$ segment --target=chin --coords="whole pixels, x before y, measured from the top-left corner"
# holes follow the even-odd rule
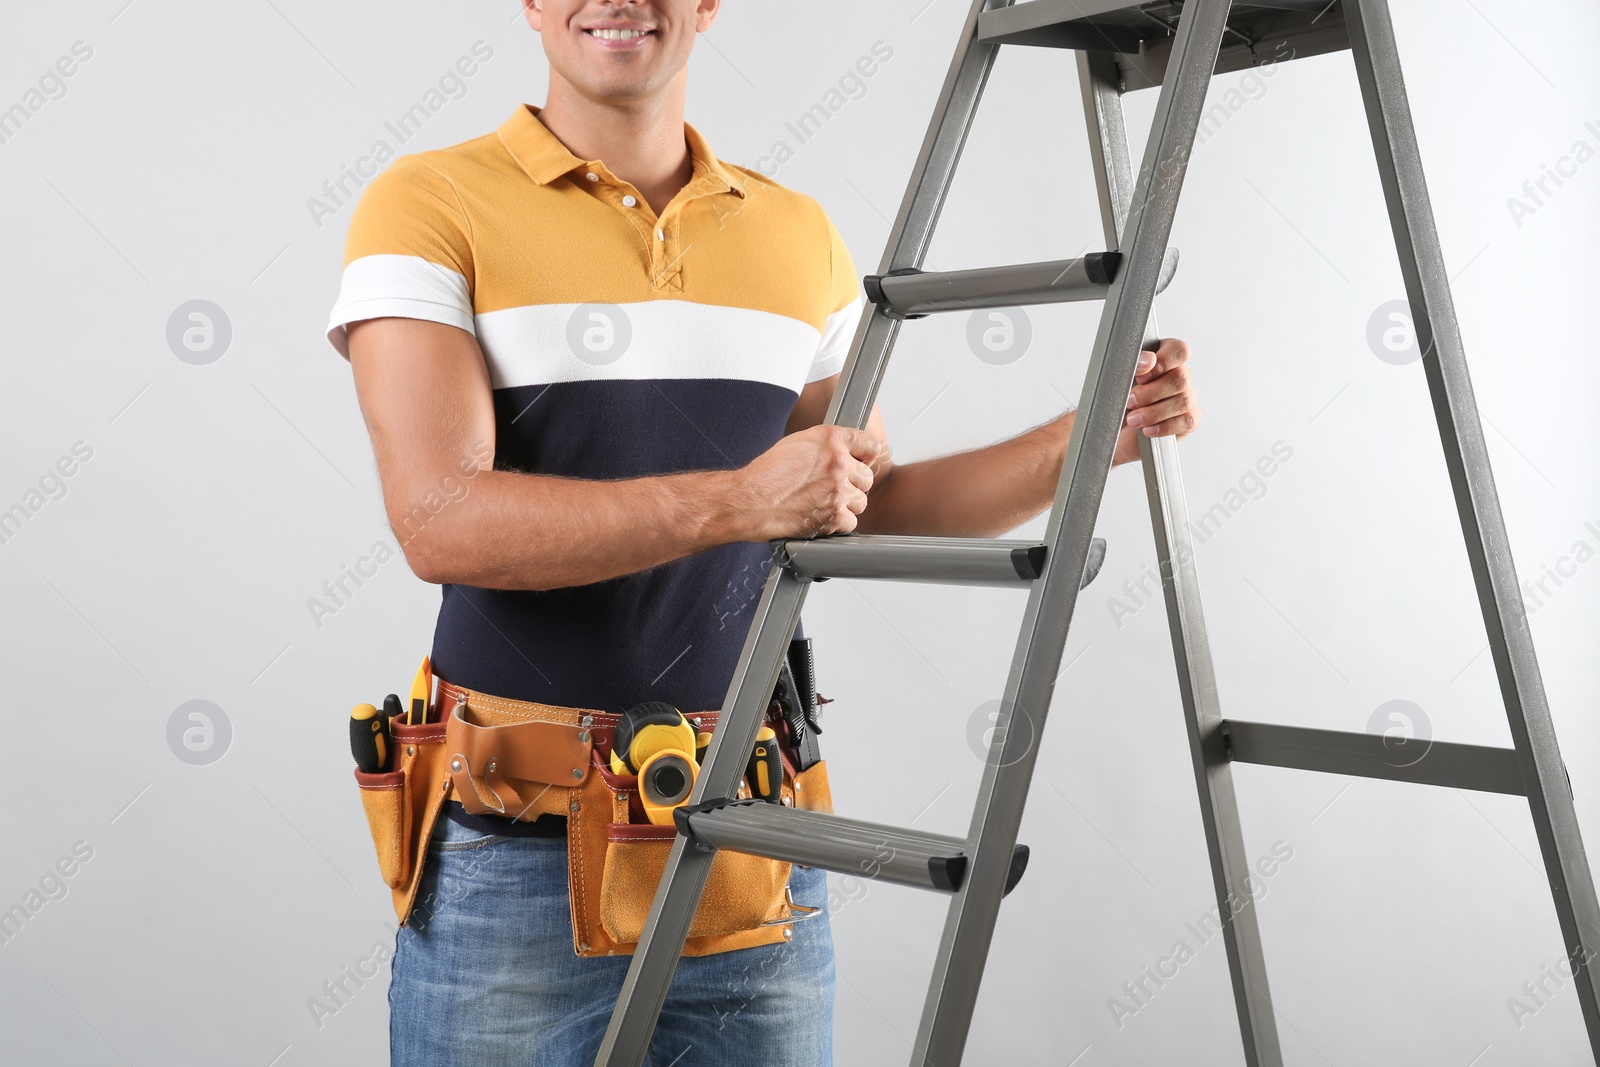
[[[596,95],[609,99],[625,100],[651,95],[659,89],[660,80],[631,74],[621,76],[596,79],[591,82],[591,88]]]
[[[660,80],[646,76],[641,72],[627,71],[617,71],[608,75],[595,76],[591,71],[587,77],[567,78],[572,84],[579,86],[584,95],[598,101],[621,103],[650,96],[660,88]]]

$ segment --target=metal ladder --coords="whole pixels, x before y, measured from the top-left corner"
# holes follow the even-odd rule
[[[913,1067],[954,1067],[962,1057],[1001,899],[1021,874],[1027,855],[1015,842],[1070,623],[1094,545],[1093,530],[1155,294],[1172,272],[1167,241],[1211,75],[1251,67],[1285,41],[1298,57],[1350,48],[1353,55],[1433,407],[1514,744],[1510,749],[1435,742],[1418,761],[1395,760],[1373,736],[1224,719],[1216,688],[1174,438],[1139,438],[1180,689],[1247,1065],[1265,1067],[1283,1063],[1229,764],[1244,762],[1527,796],[1579,1002],[1600,1065],[1600,912],[1535,656],[1456,321],[1385,0],[1283,0],[1255,5],[1216,0],[1130,4],[1113,0],[974,0],[878,274],[865,280],[872,304],[862,320],[827,421],[858,428],[866,423],[902,319],[932,312],[1099,298],[1105,304],[1043,542],[861,535],[775,542],[772,568],[696,787],[679,817],[679,833],[595,1064],[640,1067],[716,850],[722,847],[944,892],[952,897],[911,1059]],[[753,802],[731,802],[811,582],[833,576],[1027,586],[1030,596],[966,840]],[[1003,43],[1075,49],[1108,251],[1071,261],[953,272],[918,271],[997,51]],[[1159,84],[1161,96],[1138,176],[1131,169],[1119,94]],[[1006,728],[1017,714],[1026,714],[1032,730]]]

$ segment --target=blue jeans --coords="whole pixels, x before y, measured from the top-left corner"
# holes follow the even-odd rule
[[[397,934],[390,990],[392,1063],[398,1067],[591,1067],[631,957],[580,958],[573,951],[565,838],[487,836],[440,816],[431,842],[414,912]],[[680,960],[650,1047],[648,1067],[749,1064],[765,1067],[825,1067],[830,1064],[834,966],[823,870],[795,867],[789,884],[796,903],[825,910],[793,926],[792,940]]]

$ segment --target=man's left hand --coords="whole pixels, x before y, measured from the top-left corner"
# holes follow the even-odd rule
[[[1118,440],[1113,462],[1119,464],[1139,459],[1139,438],[1141,434],[1149,437],[1175,435],[1180,439],[1196,429],[1200,421],[1200,411],[1192,382],[1187,342],[1176,339],[1164,339],[1157,342],[1147,342],[1128,402],[1128,408]],[[1152,353],[1155,360],[1149,365],[1144,364]]]

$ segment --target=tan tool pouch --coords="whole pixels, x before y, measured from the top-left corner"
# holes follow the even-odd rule
[[[489,813],[530,820],[548,812],[566,815],[574,951],[581,956],[627,955],[632,953],[642,931],[676,833],[674,827],[649,824],[638,798],[636,776],[612,774],[608,766],[611,740],[619,715],[503,699],[440,684],[451,795],[471,814]],[[789,863],[724,851],[715,857],[683,954],[702,955],[786,940],[789,920],[805,913],[791,908],[787,894]],[[811,810],[832,811],[824,762],[798,776],[798,805]],[[699,730],[713,730],[718,712],[691,714]],[[791,774],[783,789],[789,804],[797,797]]]
[[[398,761],[395,770],[371,774],[354,771],[376,850],[380,872],[391,889],[397,917],[403,926],[411,912],[421,875],[427,842],[451,784],[446,768],[444,723],[407,726],[397,721],[391,725],[391,740]]]

